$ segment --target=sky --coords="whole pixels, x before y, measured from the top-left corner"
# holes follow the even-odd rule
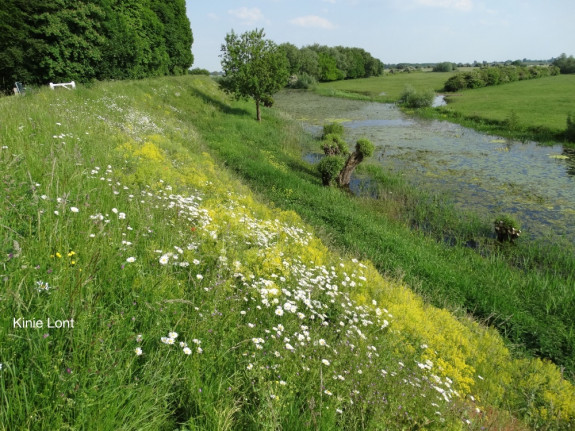
[[[314,44],[363,48],[386,64],[409,63],[432,63],[446,61],[469,63],[476,61],[501,61],[523,59],[550,59],[564,53],[575,56],[575,0],[210,0],[185,0],[194,38],[192,49],[195,58],[193,66],[214,71],[221,70],[220,48],[226,36],[232,29],[239,34],[257,28],[264,28],[266,37],[278,44],[289,42],[299,47]]]

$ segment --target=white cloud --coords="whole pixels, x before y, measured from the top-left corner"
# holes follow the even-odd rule
[[[253,8],[241,7],[237,9],[232,9],[228,10],[228,14],[229,14],[240,20],[243,24],[252,25],[260,21],[264,21],[264,16],[260,9],[256,7]]]
[[[333,24],[328,20],[324,18],[317,16],[313,15],[304,16],[295,18],[289,21],[292,24],[300,27],[313,28],[331,29],[335,28],[334,24]]]
[[[473,6],[472,0],[416,0],[416,4],[424,6],[435,7],[465,11],[472,10]]]

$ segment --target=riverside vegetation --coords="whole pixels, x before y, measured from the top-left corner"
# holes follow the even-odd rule
[[[552,362],[513,353],[500,335],[469,317],[427,304],[408,285],[452,309],[492,310],[494,321],[515,342],[526,334],[550,343],[536,352],[545,356],[550,348],[572,346],[566,334],[574,329],[566,311],[573,300],[565,277],[541,274],[537,269],[516,270],[494,255],[487,259],[463,247],[449,248],[377,213],[380,203],[353,198],[338,190],[323,187],[316,170],[301,160],[299,146],[308,139],[293,123],[270,110],[269,121],[257,124],[251,103],[230,101],[208,77],[174,77],[98,84],[68,92],[42,90],[24,97],[0,98],[1,249],[0,308],[0,429],[123,429],[146,430],[239,429],[572,429],[575,419],[575,388]],[[74,320],[74,329],[37,330],[13,328],[12,318]],[[500,304],[506,304],[534,326],[520,326]],[[403,271],[404,279],[384,274]]]

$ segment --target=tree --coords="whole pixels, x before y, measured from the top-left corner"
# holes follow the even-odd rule
[[[575,73],[575,59],[572,55],[568,57],[564,52],[559,57],[553,61],[552,65],[559,67],[561,74],[568,74]]]
[[[189,20],[186,15],[186,9],[185,0],[152,0],[151,6],[163,25],[163,37],[169,58],[168,67],[170,74],[180,75],[186,72],[193,62],[193,56],[190,48],[193,42],[193,37]]]
[[[351,180],[351,176],[355,169],[366,157],[370,157],[374,151],[374,145],[367,139],[363,138],[358,140],[354,151],[350,153],[348,149],[347,144],[343,139],[344,127],[340,124],[334,123],[324,125],[323,132],[322,143],[321,147],[324,152],[326,157],[321,160],[317,167],[322,179],[323,186],[329,186],[334,183],[343,188],[348,188]]]
[[[226,35],[225,44],[221,46],[222,67],[224,74],[221,85],[226,92],[231,93],[238,99],[252,98],[256,103],[257,120],[261,121],[260,104],[272,101],[272,95],[287,84],[289,73],[285,54],[271,41],[264,39],[265,34],[263,29],[256,29],[239,35],[232,32]]]
[[[337,68],[336,61],[333,57],[326,53],[320,53],[318,57],[318,62],[320,71],[319,74],[319,79],[322,81],[333,81],[344,78],[342,71]]]
[[[121,79],[185,73],[193,61],[191,46],[193,39],[185,8],[185,0],[1,0],[0,5],[0,85],[4,90],[12,87],[15,81],[21,81],[27,84],[43,84],[49,81],[73,80],[83,82],[94,79]]]
[[[94,2],[86,0],[79,1],[61,0],[48,4],[39,10],[31,17],[34,21],[34,28],[30,33],[34,41],[34,64],[29,66],[34,72],[36,80],[41,82],[54,81],[86,81],[96,77],[99,65],[102,59],[102,47],[105,41],[102,31],[102,23],[105,17],[104,11]]]

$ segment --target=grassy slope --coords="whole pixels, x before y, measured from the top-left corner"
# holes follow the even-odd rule
[[[568,427],[575,415],[573,390],[553,365],[536,360],[513,359],[497,335],[466,319],[458,321],[446,312],[426,305],[401,284],[381,278],[370,264],[344,259],[324,247],[294,213],[268,209],[222,165],[242,174],[252,186],[279,204],[296,207],[310,220],[324,219],[325,235],[341,245],[336,226],[350,238],[387,233],[376,245],[393,266],[444,255],[447,251],[380,218],[380,229],[361,214],[362,204],[335,191],[320,188],[314,171],[289,154],[298,139],[278,117],[261,125],[255,124],[251,105],[229,103],[207,78],[180,78],[101,84],[71,92],[48,92],[0,100],[2,123],[0,211],[1,280],[0,373],[0,429],[167,429],[306,429],[482,428],[524,429],[504,412],[509,412],[540,428]],[[15,329],[11,322],[14,317],[75,319],[74,329]],[[174,330],[192,353],[160,341]],[[371,227],[364,233],[347,232],[349,223]],[[213,150],[221,164],[204,152]],[[436,273],[434,260],[424,266]],[[358,249],[350,240],[348,251]],[[379,313],[371,301],[378,300]]]

